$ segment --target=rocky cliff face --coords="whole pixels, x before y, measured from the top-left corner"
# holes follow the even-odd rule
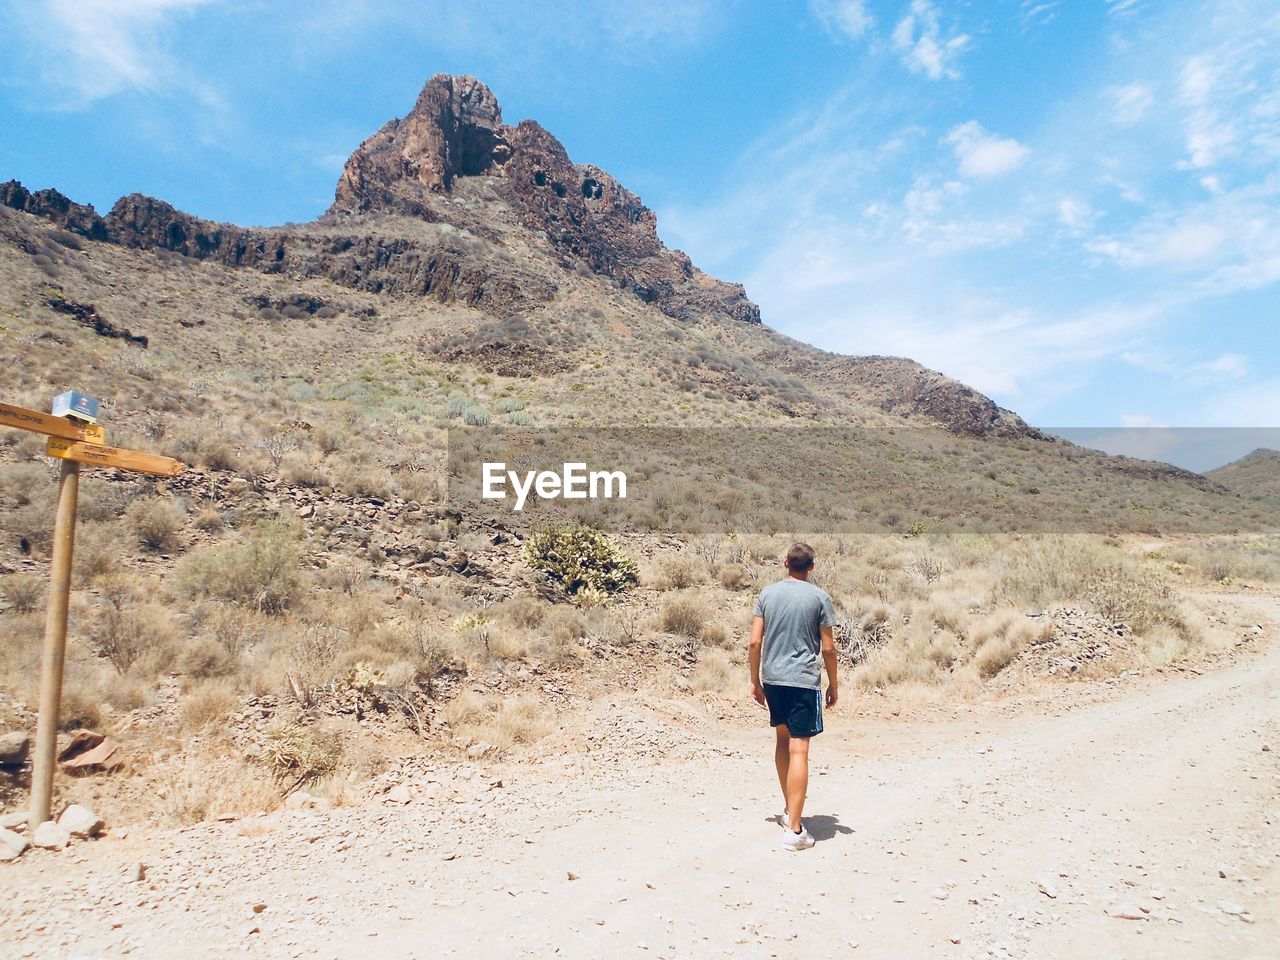
[[[565,367],[564,340],[541,348],[509,326],[523,314],[534,315],[565,286],[581,284],[569,274],[596,276],[684,323],[730,318],[759,345],[752,352],[771,370],[756,370],[756,381],[778,371],[892,413],[939,422],[956,431],[977,435],[1040,436],[1014,415],[972,389],[910,361],[893,358],[854,358],[827,354],[758,327],[761,314],[740,285],[722,282],[698,270],[684,253],[667,248],[658,237],[655,215],[639,198],[598,167],[572,162],[561,142],[534,121],[508,125],[492,92],[475,78],[438,75],[427,82],[407,116],[390,121],[355,150],[344,167],[331,208],[314,223],[280,228],[246,228],[194,218],[159,199],[134,194],[121,198],[105,217],[53,190],[31,192],[15,181],[0,185],[0,205],[41,217],[84,237],[135,249],[172,251],[191,258],[298,279],[321,278],[358,290],[398,298],[426,298],[468,304],[491,315],[497,325],[480,339],[447,345],[449,358],[472,363],[487,349],[498,371],[553,373]],[[729,386],[737,359],[718,366],[721,387],[753,401],[760,388],[754,381]]]
[[[432,195],[451,194],[459,177],[499,177],[525,228],[544,233],[563,253],[679,319],[694,320],[701,314],[720,313],[744,322],[759,323],[759,308],[747,298],[741,285],[721,282],[698,271],[684,253],[667,249],[658,238],[655,215],[638,198],[597,167],[572,162],[560,141],[534,121],[526,120],[513,128],[503,123],[499,105],[490,90],[475,78],[438,75],[427,83],[407,117],[391,121],[354,151],[345,168],[327,219],[338,220],[350,214],[379,212],[435,219]]]
[[[15,179],[0,185],[0,205],[49,220],[71,231],[95,240],[107,240],[107,234],[103,218],[98,215],[92,206],[75,203],[55,189],[48,189],[31,192]]]
[[[459,301],[501,316],[549,301],[558,288],[554,279],[477,250],[457,236],[424,237],[419,230],[396,230],[396,217],[448,224],[461,215],[445,202],[461,178],[489,177],[518,216],[520,227],[547,237],[567,268],[585,267],[675,318],[691,322],[714,315],[759,324],[759,310],[740,285],[722,282],[699,271],[684,253],[667,249],[658,238],[655,216],[637,197],[596,166],[573,164],[560,141],[532,120],[507,127],[494,94],[475,78],[438,75],[426,84],[410,114],[391,121],[360,146],[347,161],[328,214],[305,229],[248,229],[195,218],[160,200],[136,194],[121,198],[105,218],[51,189],[32,193],[16,182],[0,185],[0,204],[49,219],[81,235],[139,249],[168,249],[187,256],[300,277],[325,277],[344,285],[371,292]],[[486,233],[482,217],[465,225]]]
[[[187,256],[301,278],[321,277],[354,289],[397,296],[423,297],[459,302],[500,314],[527,309],[552,299],[557,289],[553,280],[509,262],[495,263],[456,236],[442,235],[430,240],[337,229],[330,230],[258,230],[213,223],[182,213],[163,201],[136,194],[119,199],[104,221],[106,235],[113,243],[141,249],[168,249]]]

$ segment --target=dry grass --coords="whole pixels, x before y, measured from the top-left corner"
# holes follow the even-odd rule
[[[658,590],[676,590],[685,589],[704,582],[706,578],[706,571],[704,563],[696,557],[683,553],[663,556],[656,564],[656,571],[652,576],[652,583]]]
[[[686,592],[663,601],[660,616],[661,629],[672,634],[694,638],[699,637],[705,625],[707,616],[704,603],[695,592]]]
[[[1055,604],[1080,605],[1111,620],[1125,623],[1140,635],[1161,624],[1180,630],[1187,630],[1183,608],[1176,592],[1156,566],[1114,549],[1109,549],[1091,537],[1051,537],[1026,541],[1008,554],[996,591],[997,600],[1019,606],[1045,609]]]
[[[11,574],[0,578],[0,598],[7,604],[10,611],[16,614],[31,614],[42,608],[46,585],[44,577],[34,574]]]
[[[178,550],[183,544],[182,528],[185,521],[185,514],[178,504],[168,499],[149,498],[134,500],[128,507],[125,514],[125,520],[142,545],[155,552],[169,553]]]
[[[202,547],[187,556],[178,572],[178,581],[192,597],[212,597],[270,613],[283,611],[296,602],[304,586],[299,564],[302,551],[301,533],[296,525],[279,522],[265,522],[254,527],[235,540]]]
[[[485,696],[472,691],[463,691],[446,707],[445,717],[456,740],[463,745],[479,742],[503,749],[532,744],[550,733],[554,727],[545,708],[532,696],[521,696],[499,699]]]
[[[727,651],[719,649],[703,649],[700,654],[698,661],[690,676],[690,684],[696,692],[713,692],[727,696],[746,684],[746,676],[745,669],[735,664],[732,657]]]
[[[238,705],[240,699],[233,685],[225,680],[203,680],[189,685],[182,698],[180,708],[184,729],[195,731],[222,719]]]
[[[1176,543],[1148,556],[1150,560],[1164,563],[1167,569],[1176,576],[1191,574],[1208,581],[1228,586],[1239,583],[1280,584],[1280,536],[1250,536],[1246,537],[1197,540]]]
[[[306,725],[296,722],[282,722],[269,729],[266,736],[265,763],[277,778],[291,789],[310,780],[329,774],[339,767],[343,754],[341,741],[337,735],[316,725]]]
[[[190,825],[228,814],[240,816],[265,812],[275,808],[280,803],[280,787],[267,771],[238,759],[238,752],[232,744],[211,740],[186,753],[164,755],[144,770],[153,785],[150,798],[161,818],[177,825]]]

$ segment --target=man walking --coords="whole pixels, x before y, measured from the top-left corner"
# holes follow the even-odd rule
[[[838,697],[836,652],[833,636],[834,614],[830,595],[807,581],[814,566],[814,550],[805,543],[796,543],[789,549],[784,562],[788,577],[763,588],[755,604],[749,650],[749,659],[754,700],[769,710],[769,722],[776,732],[775,763],[784,798],[784,847],[797,852],[815,844],[801,820],[808,784],[808,758],[810,739],[823,730],[819,651],[827,673],[826,707],[835,707]]]

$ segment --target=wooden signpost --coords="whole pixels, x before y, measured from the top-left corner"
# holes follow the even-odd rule
[[[47,454],[51,457],[95,466],[116,468],[170,477],[176,476],[183,469],[182,464],[173,459],[124,449],[84,442],[72,441],[50,437],[47,443]]]
[[[79,423],[50,414],[2,403],[0,403],[0,426],[13,427],[67,440],[98,444],[103,444],[105,440],[103,428],[97,424]]]
[[[80,463],[173,477],[184,468],[177,460],[105,445],[105,430],[95,423],[83,421],[72,411],[65,418],[0,402],[0,425],[48,435],[47,454],[62,461],[54,527],[49,594],[42,656],[37,728],[28,824],[29,832],[50,818],[58,723],[65,656],[67,623],[77,510]],[[69,396],[80,403],[69,408],[97,412],[97,401],[75,394]]]

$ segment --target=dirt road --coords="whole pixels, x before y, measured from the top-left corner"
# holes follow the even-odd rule
[[[1079,684],[1032,705],[1005,702],[952,709],[941,719],[872,719],[849,697],[816,745],[807,823],[819,843],[802,854],[782,851],[768,729],[702,717],[675,703],[644,698],[600,704],[527,764],[421,773],[414,802],[317,812],[282,812],[248,821],[106,839],[56,855],[38,852],[1,871],[0,954],[7,957],[179,956],[332,957],[778,957],[1271,958],[1280,939],[1280,683],[1279,601],[1241,598],[1267,627],[1266,636],[1221,669],[1115,684]],[[150,865],[144,883],[126,877],[138,860]]]

